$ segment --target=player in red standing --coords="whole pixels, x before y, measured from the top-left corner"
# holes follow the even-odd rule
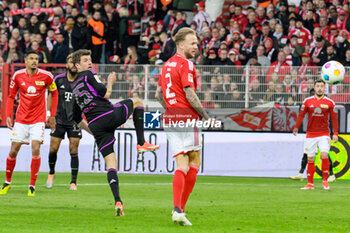
[[[329,118],[329,114],[331,117],[334,132],[333,137],[334,142],[338,142],[338,123],[337,114],[334,109],[335,103],[329,98],[324,95],[325,87],[325,82],[322,80],[317,80],[314,85],[315,92],[314,96],[306,98],[303,103],[295,126],[292,133],[296,136],[296,135],[306,113],[308,113],[308,122],[305,142],[304,143],[304,150],[307,154],[308,158],[307,174],[308,184],[300,189],[314,189],[313,178],[315,170],[315,155],[318,147],[320,149],[322,162],[323,187],[326,191],[330,189],[327,181],[329,169],[329,161],[328,154],[330,150],[330,141]]]
[[[181,28],[175,36],[175,42],[177,46],[177,53],[165,63],[162,69],[162,74],[159,80],[156,95],[157,99],[166,110],[163,118],[165,123],[169,126],[171,122],[177,122],[195,119],[202,117],[206,120],[210,120],[208,115],[203,108],[196,93],[197,78],[195,66],[189,59],[194,57],[198,49],[197,45],[198,41],[195,31],[189,28]],[[186,203],[194,187],[198,170],[201,163],[200,155],[201,143],[201,136],[198,128],[194,127],[180,128],[173,127],[166,129],[167,136],[173,155],[176,159],[177,168],[174,175],[173,182],[173,199],[174,209],[172,215],[172,219],[174,223],[186,226],[192,225],[186,217],[184,211]]]
[[[26,68],[16,71],[11,80],[6,109],[6,123],[8,128],[12,130],[11,138],[11,148],[6,161],[6,180],[1,189],[0,194],[6,194],[10,188],[12,175],[16,162],[16,158],[22,144],[27,143],[31,140],[32,155],[31,170],[31,178],[28,192],[28,196],[35,196],[35,185],[39,170],[41,161],[40,152],[40,146],[43,141],[46,118],[46,103],[45,98],[46,90],[49,89],[52,94],[52,101],[51,116],[46,120],[51,129],[55,129],[55,117],[58,100],[58,94],[56,86],[53,80],[53,75],[49,72],[38,68],[39,57],[37,53],[33,51],[28,51],[25,56],[25,60]],[[14,126],[12,127],[12,117],[14,101],[19,90],[20,103],[17,112]]]

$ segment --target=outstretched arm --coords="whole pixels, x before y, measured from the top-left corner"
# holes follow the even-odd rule
[[[160,86],[158,86],[156,92],[155,97],[158,101],[163,107],[164,109],[166,108],[166,104],[164,100],[162,90]]]

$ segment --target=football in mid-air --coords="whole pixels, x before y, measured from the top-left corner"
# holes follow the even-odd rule
[[[325,82],[329,84],[334,85],[341,83],[343,81],[345,74],[345,69],[343,65],[340,62],[332,60],[325,63],[322,67],[321,73],[321,77]]]

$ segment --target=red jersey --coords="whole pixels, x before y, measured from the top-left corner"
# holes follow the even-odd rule
[[[186,97],[186,93],[184,91],[185,87],[193,87],[196,93],[197,82],[197,78],[196,71],[194,64],[190,61],[177,53],[167,61],[163,66],[162,70],[162,74],[158,82],[158,85],[161,86],[164,100],[166,104],[166,110],[164,116],[166,123],[170,119],[180,121],[178,120],[194,119],[198,119],[199,114],[197,112],[188,101]]]
[[[22,69],[15,72],[12,78],[10,83],[9,96],[9,100],[8,102],[10,106],[7,109],[6,117],[11,117],[13,104],[13,101],[16,95],[19,90],[20,102],[17,111],[16,118],[16,122],[24,124],[34,124],[40,122],[46,122],[46,100],[45,96],[47,88],[48,87],[50,91],[57,91],[55,83],[53,81],[53,75],[49,72],[41,69],[37,69],[37,72],[32,76],[28,74],[26,69]]]
[[[329,136],[330,132],[329,127],[329,115],[330,113],[333,127],[334,135],[338,135],[338,123],[337,114],[334,109],[335,105],[334,101],[329,98],[325,96],[318,100],[314,95],[305,99],[301,108],[296,124],[294,128],[299,128],[301,124],[306,113],[308,113],[308,122],[306,136],[307,138],[311,138],[323,136]]]
[[[293,30],[289,32],[288,39],[290,39],[293,34],[294,36],[294,34],[298,36],[297,44],[302,46],[305,47],[307,43],[311,40],[311,35],[312,35],[310,31],[306,28],[302,26],[301,28],[296,28]]]

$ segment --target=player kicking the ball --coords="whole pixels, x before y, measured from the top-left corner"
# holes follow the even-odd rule
[[[48,124],[53,131],[55,128],[55,117],[58,99],[58,93],[53,79],[53,75],[49,72],[38,68],[39,55],[33,51],[28,51],[25,56],[25,60],[26,68],[15,72],[11,80],[9,94],[6,109],[6,119],[7,127],[12,130],[11,138],[11,148],[6,161],[6,180],[0,191],[2,195],[6,194],[11,187],[11,182],[12,174],[16,164],[16,158],[22,144],[27,144],[31,140],[32,157],[31,166],[31,179],[27,196],[35,196],[35,186],[41,162],[40,151],[40,146],[44,139],[44,133],[46,118],[46,102],[45,98],[46,90],[49,89],[52,95],[52,102],[51,115],[47,120]],[[20,104],[17,111],[15,123],[13,127],[11,118],[13,111],[14,100],[19,90],[20,96]]]
[[[191,120],[202,117],[206,120],[210,120],[208,115],[203,108],[196,94],[197,77],[194,65],[189,59],[193,58],[197,52],[197,46],[198,42],[195,31],[189,28],[181,28],[175,36],[175,41],[177,48],[177,53],[164,64],[156,93],[156,98],[166,110],[163,117],[165,124],[176,122]],[[174,208],[172,214],[172,222],[185,226],[192,226],[191,222],[187,219],[184,212],[187,201],[194,187],[198,170],[201,163],[200,157],[201,141],[201,136],[198,128],[194,127],[181,128],[175,127],[170,128],[166,127],[167,136],[173,155],[176,159],[177,168],[173,178],[173,200]]]
[[[317,80],[314,85],[315,95],[311,97],[306,98],[303,103],[295,126],[292,133],[296,136],[296,135],[306,113],[308,113],[308,122],[305,142],[304,143],[304,150],[307,154],[308,158],[307,174],[308,184],[301,189],[314,189],[313,179],[315,170],[315,157],[318,147],[321,153],[323,181],[323,188],[328,191],[330,188],[327,181],[329,169],[329,161],[328,154],[330,150],[330,141],[329,118],[330,113],[334,132],[333,139],[334,143],[338,141],[338,123],[337,114],[334,109],[335,103],[330,99],[324,95],[325,87],[325,82],[322,80]]]
[[[108,100],[112,91],[112,86],[116,80],[116,76],[114,72],[108,75],[107,88],[101,82],[99,78],[92,69],[91,52],[88,50],[79,50],[74,52],[72,57],[73,63],[77,68],[78,73],[73,88],[73,98],[75,98],[74,113],[74,120],[79,123],[82,119],[81,115],[84,114],[88,122],[88,126],[94,136],[96,142],[100,151],[104,158],[108,172],[107,173],[107,179],[115,200],[115,216],[124,216],[124,208],[119,193],[119,183],[117,173],[117,160],[114,151],[114,144],[115,140],[114,133],[117,128],[126,122],[130,115],[133,114],[133,119],[136,131],[137,139],[137,152],[153,151],[159,148],[159,145],[153,145],[146,142],[144,138],[143,119],[144,112],[143,105],[140,99],[136,98],[129,99],[113,104]]]

